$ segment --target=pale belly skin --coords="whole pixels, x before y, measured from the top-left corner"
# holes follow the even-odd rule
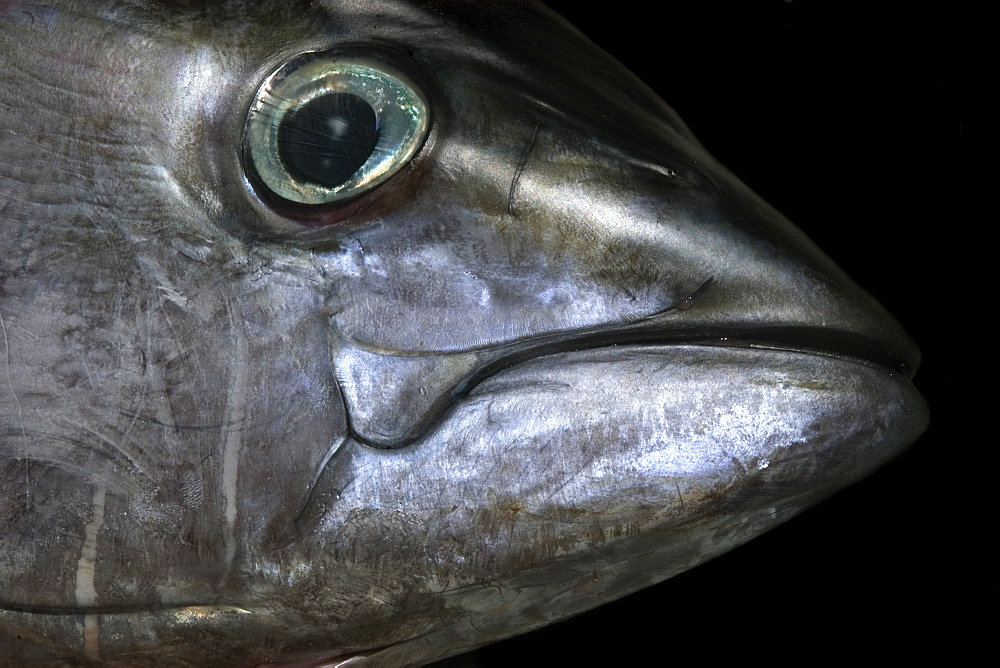
[[[4,617],[11,660],[177,661],[315,659],[372,652],[371,665],[421,663],[554,621],[661,580],[741,543],[872,470],[915,438],[926,422],[925,406],[906,378],[916,364],[915,348],[891,318],[780,217],[706,156],[674,117],[618,72],[602,73],[637,96],[623,102],[580,59],[604,57],[566,35],[569,58],[511,51],[525,36],[461,29],[464,15],[432,29],[435,15],[390,2],[377,26],[337,7],[318,14],[232,20],[204,35],[196,17],[147,25],[128,12],[115,24],[74,14],[71,3],[47,14],[15,5],[5,13],[3,52],[16,64],[1,82],[23,100],[5,122],[3,317],[9,383],[4,402]],[[241,180],[238,152],[246,99],[267,71],[299,49],[333,47],[346,36],[354,44],[389,43],[412,53],[414,75],[434,91],[435,127],[401,187],[389,181],[343,225],[299,236]],[[719,346],[719,339],[749,331],[738,346]],[[444,395],[461,388],[445,405],[423,398]],[[536,18],[546,35],[562,29]]]

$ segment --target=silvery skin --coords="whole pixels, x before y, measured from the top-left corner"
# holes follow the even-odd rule
[[[671,110],[613,61],[539,6],[462,4],[446,9],[400,2],[368,3],[278,9],[265,4],[199,12],[158,5],[66,2],[43,8],[13,2],[2,15],[3,99],[15,101],[3,120],[3,329],[7,360],[2,449],[4,508],[0,633],[10,660],[209,661],[321,660],[364,655],[371,665],[422,664],[563,618],[679,573],[770,528],[876,468],[916,438],[926,423],[926,407],[908,380],[918,364],[917,349],[892,318],[801,234],[710,157]],[[248,111],[264,80],[307,51],[340,54],[404,76],[428,98],[433,119],[420,150],[392,177],[341,206],[312,210],[263,190],[246,157]]]

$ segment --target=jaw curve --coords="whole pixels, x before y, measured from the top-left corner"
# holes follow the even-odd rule
[[[347,335],[332,318],[331,345],[333,364],[346,409],[351,437],[368,446],[384,450],[408,447],[423,438],[445,418],[451,408],[483,382],[501,372],[534,359],[572,351],[643,346],[683,346],[729,347],[801,353],[863,363],[912,380],[920,361],[917,348],[897,349],[873,335],[812,324],[782,324],[772,325],[728,323],[679,327],[676,318],[688,310],[698,310],[704,298],[714,292],[716,281],[710,276],[684,297],[659,310],[627,321],[543,333],[501,345],[451,352],[406,352],[370,348]],[[419,393],[401,394],[415,382],[421,384]]]
[[[372,437],[357,427],[349,400],[347,413],[352,437],[361,443],[379,449],[408,447],[423,438],[447,417],[449,410],[487,380],[509,369],[536,359],[559,354],[607,348],[623,350],[662,346],[694,346],[710,348],[738,348],[790,353],[832,358],[877,368],[912,381],[919,364],[919,357],[906,356],[870,338],[851,332],[807,326],[754,327],[713,330],[705,328],[684,329],[665,332],[651,327],[649,322],[670,311],[686,309],[675,305],[640,321],[613,329],[603,327],[581,332],[554,334],[485,351],[486,361],[478,354],[464,368],[466,372],[446,379],[448,385],[436,400],[428,405],[418,424],[412,425],[405,438],[385,439]],[[350,389],[341,382],[342,392],[347,399],[352,396]],[[710,279],[699,289],[698,294],[711,284]],[[421,359],[402,357],[391,357],[388,359]]]
[[[761,349],[759,345],[677,344],[602,346],[553,352],[503,367],[471,388],[414,447],[388,450],[348,443],[337,455],[341,465],[328,471],[318,485],[319,494],[342,501],[345,506],[316,504],[304,515],[305,526],[342,527],[358,508],[386,508],[441,518],[428,535],[435,545],[476,546],[486,539],[477,532],[456,534],[453,518],[464,512],[488,514],[491,537],[510,551],[489,564],[496,580],[465,579],[443,561],[431,581],[449,583],[448,610],[468,610],[460,628],[493,629],[499,638],[518,622],[521,613],[558,600],[562,618],[650,585],[715,556],[788,519],[894,458],[926,423],[926,405],[907,378],[874,362],[824,351]],[[429,652],[445,638],[466,635],[444,625],[383,649],[372,662]],[[451,486],[434,483],[415,495],[399,489],[398,480],[426,477],[446,469],[458,480]],[[550,548],[551,559],[521,561],[519,548],[531,535]],[[476,427],[491,434],[480,446],[462,439]],[[466,559],[478,552],[454,548]],[[579,418],[570,425],[560,418],[572,414]],[[545,480],[533,485],[531,475]]]

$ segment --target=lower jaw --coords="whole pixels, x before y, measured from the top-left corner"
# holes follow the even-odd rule
[[[384,452],[349,443],[346,471],[337,475],[340,507],[330,507],[319,520],[319,531],[337,532],[354,512],[370,518],[374,508],[395,508],[426,529],[425,547],[441,560],[429,569],[427,582],[447,583],[448,623],[429,621],[413,639],[401,639],[371,656],[372,665],[420,664],[551,623],[654,584],[737,547],[862,478],[905,449],[927,426],[926,404],[904,376],[869,363],[795,351],[711,345],[605,347],[538,357],[497,373],[476,386],[429,435],[405,449]],[[448,544],[461,546],[451,560]],[[363,540],[376,540],[378,526]]]

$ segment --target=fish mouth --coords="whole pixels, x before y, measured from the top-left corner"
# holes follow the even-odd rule
[[[456,392],[463,395],[484,380],[513,366],[543,356],[601,348],[656,346],[697,346],[759,349],[835,358],[880,368],[913,380],[920,360],[908,359],[896,351],[870,338],[851,332],[805,326],[774,326],[714,331],[709,329],[676,330],[668,333],[641,330],[588,334],[541,344],[530,349],[513,352],[482,367],[480,371],[456,388]]]
[[[611,323],[578,330],[548,332],[487,349],[434,356],[401,356],[368,351],[365,363],[374,361],[386,365],[377,394],[370,392],[375,383],[352,383],[339,373],[352,437],[363,444],[380,449],[409,447],[427,436],[447,418],[451,408],[476,392],[478,387],[490,379],[534,360],[566,355],[600,349],[627,357],[632,350],[695,347],[705,350],[742,349],[761,351],[761,364],[778,363],[779,356],[791,354],[826,358],[875,368],[902,382],[911,383],[919,364],[919,354],[914,346],[895,347],[877,332],[853,331],[807,324],[769,325],[728,323],[717,326],[677,327],[676,315],[694,306],[714,285],[711,277],[686,297],[665,308],[624,323]],[[422,386],[420,396],[396,394],[397,388],[405,388],[416,382]],[[333,362],[339,368],[351,365],[349,356]],[[358,387],[370,389],[368,394],[356,391]]]
[[[672,329],[668,331],[658,324],[661,317],[676,311],[687,311],[713,287],[714,279],[710,277],[686,297],[665,308],[609,330],[603,327],[577,331],[568,336],[555,335],[551,341],[542,341],[528,349],[514,352],[483,368],[483,372],[488,376],[514,365],[544,355],[596,348],[624,346],[673,345],[721,346],[790,352],[839,358],[883,368],[912,380],[919,365],[919,358],[914,354],[909,357],[871,337],[844,330],[805,325],[786,325],[708,328]],[[522,346],[529,338],[515,345]]]

